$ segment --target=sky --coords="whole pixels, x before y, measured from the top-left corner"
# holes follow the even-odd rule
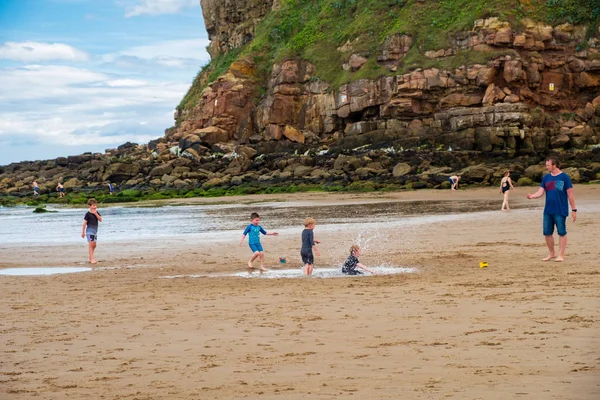
[[[184,96],[200,68],[211,60],[205,48],[209,42],[198,0],[0,0],[0,166],[20,161],[43,160],[89,152],[103,152],[129,141],[141,144],[163,136],[165,129],[174,125],[174,110]]]

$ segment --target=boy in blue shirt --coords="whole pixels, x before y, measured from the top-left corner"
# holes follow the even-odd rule
[[[240,247],[248,234],[249,234],[249,246],[253,254],[248,263],[248,273],[252,273],[255,269],[252,262],[257,258],[260,258],[260,267],[259,269],[261,274],[267,270],[264,266],[264,252],[260,240],[260,234],[278,236],[277,232],[268,233],[263,227],[259,225],[260,217],[257,213],[252,213],[250,217],[251,218],[251,222],[244,231],[240,243]]]
[[[545,164],[548,174],[544,176],[540,187],[536,193],[527,195],[528,200],[538,198],[546,194],[543,221],[543,233],[550,254],[541,261],[549,261],[553,259],[557,262],[564,262],[564,254],[567,242],[566,219],[569,213],[568,207],[570,202],[572,214],[572,221],[576,222],[576,215],[577,211],[573,193],[573,185],[568,175],[562,172],[559,168],[559,163],[557,157],[548,157]],[[553,236],[555,225],[559,236],[559,252],[557,257],[554,248],[555,243]]]

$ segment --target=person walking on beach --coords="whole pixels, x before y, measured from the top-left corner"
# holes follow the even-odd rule
[[[59,194],[59,198],[63,198],[65,196],[65,192],[63,184],[59,182],[56,188]]]
[[[543,216],[543,233],[550,254],[541,261],[549,261],[553,259],[557,262],[564,262],[564,253],[566,248],[567,242],[566,220],[569,214],[568,207],[568,203],[570,203],[572,214],[572,221],[575,222],[577,217],[577,211],[573,191],[573,186],[569,176],[559,169],[559,163],[557,157],[548,157],[545,162],[545,166],[549,174],[545,175],[537,192],[526,195],[527,199],[534,199],[546,195],[545,200],[545,206]],[[555,244],[553,235],[555,225],[559,236],[559,252],[557,257],[555,251]]]
[[[504,198],[501,209],[501,211],[508,211],[510,210],[508,202],[510,190],[514,190],[514,185],[513,187],[512,181],[510,177],[510,171],[506,170],[500,184],[500,192],[503,194]]]
[[[451,190],[457,190],[458,186],[458,182],[460,181],[461,177],[461,176],[454,175],[448,178],[451,183]]]
[[[358,258],[361,254],[359,245],[352,245],[350,248],[350,254],[348,258],[345,262],[342,268],[342,273],[348,275],[360,275],[364,274],[360,270],[366,271],[374,275],[376,273],[369,269],[359,262]]]
[[[108,185],[109,190],[109,194],[112,195],[114,194],[114,186],[112,185],[113,184],[109,182]]]
[[[267,270],[264,266],[264,251],[260,241],[260,234],[277,236],[278,232],[267,232],[263,227],[259,225],[260,221],[260,214],[253,212],[250,217],[251,222],[244,230],[240,243],[240,247],[248,234],[249,234],[249,246],[253,254],[248,262],[248,273],[250,274],[255,270],[253,263],[258,257],[260,261],[260,267],[259,269],[261,274]]]
[[[320,243],[320,241],[314,239],[314,233],[313,231],[316,224],[315,219],[311,218],[306,218],[304,222],[305,228],[302,233],[302,240],[301,255],[302,261],[304,265],[304,274],[307,276],[313,275],[312,274],[314,266],[314,254],[320,257],[320,253],[316,245]]]
[[[97,209],[97,201],[93,198],[88,200],[87,204],[89,208],[88,212],[85,214],[82,229],[82,238],[86,238],[88,243],[89,263],[96,264],[97,262],[94,257],[94,252],[96,248],[97,241],[98,223],[102,222],[102,218],[100,214]]]
[[[39,190],[39,186],[36,180],[32,183],[33,187],[33,195],[34,197],[38,197],[40,195]]]

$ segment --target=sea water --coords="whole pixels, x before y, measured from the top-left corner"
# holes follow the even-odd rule
[[[287,278],[305,278],[303,269],[300,267],[293,269],[271,269],[262,274],[256,271],[251,274],[247,272],[238,272],[227,274],[192,274],[164,276],[160,277],[164,279],[187,278],[200,278],[223,277],[254,278],[272,279]],[[419,271],[415,268],[409,267],[397,267],[389,266],[368,266],[372,270],[378,275],[387,275],[398,274],[415,273]],[[348,275],[343,274],[340,267],[327,267],[323,268],[319,267],[313,270],[312,278],[331,278],[348,277]],[[361,275],[355,275],[352,277],[373,276],[368,271]]]
[[[33,276],[46,275],[63,274],[83,272],[91,271],[93,268],[83,267],[33,267],[29,268],[12,268],[0,269],[0,275],[11,276]]]
[[[470,212],[497,209],[497,202],[456,201],[452,202],[429,201],[425,202],[391,202],[325,205],[312,205],[308,202],[282,202],[260,203],[250,205],[232,204],[167,206],[159,207],[125,206],[98,207],[104,221],[100,223],[98,238],[103,242],[115,242],[162,238],[186,238],[202,240],[214,240],[241,232],[249,222],[250,213],[256,211],[262,216],[261,225],[271,231],[276,230],[281,233],[294,232],[303,229],[303,219],[310,216],[317,220],[319,231],[339,231],[343,233],[347,224],[359,224],[363,231],[375,232],[382,224],[403,226],[414,224],[451,220]],[[48,205],[47,209],[55,212],[35,214],[32,207],[4,207],[0,209],[0,245],[33,245],[80,242],[83,218],[88,209]],[[370,240],[376,240],[376,236],[370,233],[359,239],[363,247]]]

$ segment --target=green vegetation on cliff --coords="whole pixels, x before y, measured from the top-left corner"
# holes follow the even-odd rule
[[[553,24],[564,22],[589,25],[588,32],[595,32],[600,18],[600,5],[598,0],[506,0],[502,3],[495,0],[441,0],[437,1],[399,0],[281,0],[279,9],[268,14],[257,28],[254,40],[242,48],[217,57],[200,71],[189,91],[178,107],[180,111],[189,110],[196,105],[206,85],[217,78],[240,56],[251,56],[257,64],[257,81],[266,82],[272,64],[287,58],[300,58],[308,60],[316,66],[316,75],[336,88],[343,84],[363,78],[373,79],[379,76],[405,72],[417,68],[452,68],[468,63],[483,63],[501,54],[496,52],[480,52],[464,51],[441,61],[424,57],[426,51],[447,48],[455,33],[472,29],[474,21],[481,18],[496,17],[509,21],[518,27],[521,20],[526,17]],[[393,72],[379,65],[375,59],[385,39],[396,34],[405,34],[413,37],[413,44],[398,71]],[[368,63],[357,71],[341,69],[351,53],[360,53],[368,58]],[[339,51],[345,43],[351,47],[351,51]]]

